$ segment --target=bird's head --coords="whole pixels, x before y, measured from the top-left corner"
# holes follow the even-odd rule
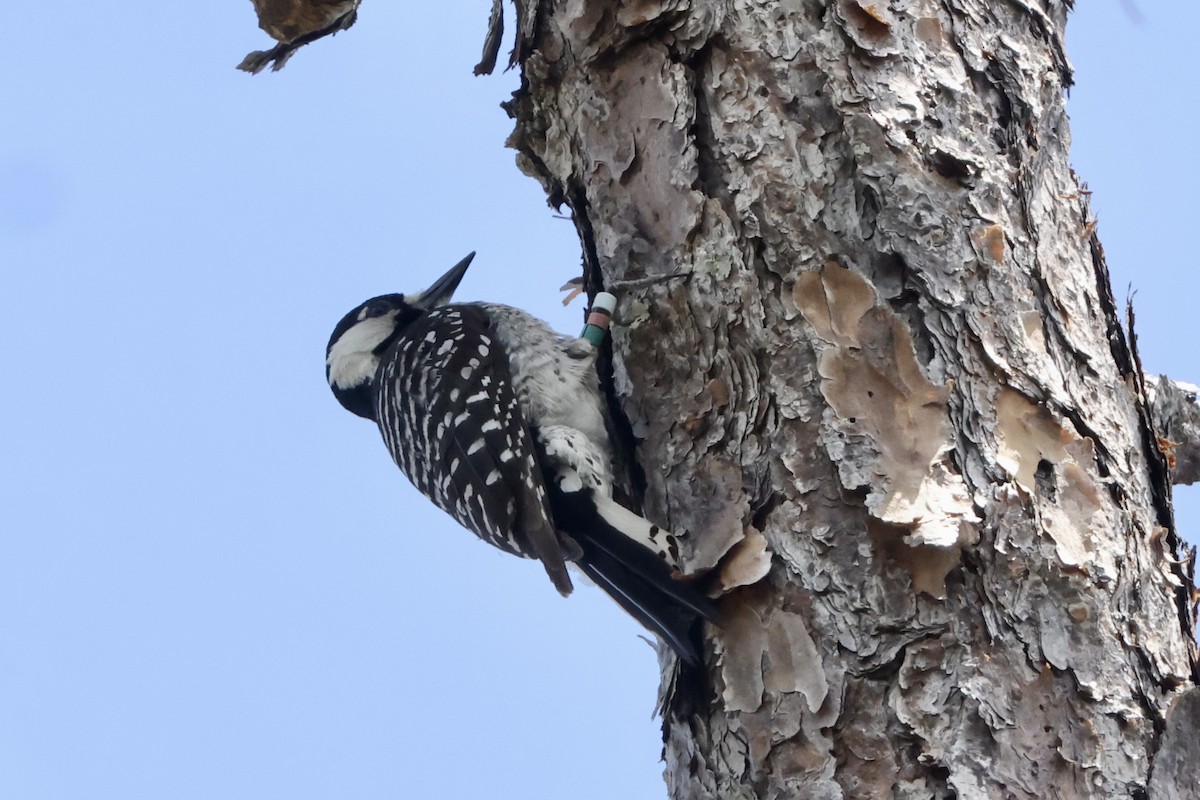
[[[375,420],[374,385],[379,365],[399,336],[425,313],[449,302],[475,254],[472,252],[424,291],[414,295],[392,294],[378,296],[364,302],[346,314],[334,329],[327,346],[326,369],[328,383],[339,402],[348,410],[362,417]]]

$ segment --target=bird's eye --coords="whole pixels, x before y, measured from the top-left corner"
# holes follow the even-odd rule
[[[368,304],[364,310],[363,319],[385,316],[391,309],[391,305],[382,301],[376,301]]]

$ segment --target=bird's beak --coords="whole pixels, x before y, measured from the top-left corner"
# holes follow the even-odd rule
[[[471,252],[418,296],[409,302],[424,309],[429,310],[448,303],[463,277],[475,254]]]

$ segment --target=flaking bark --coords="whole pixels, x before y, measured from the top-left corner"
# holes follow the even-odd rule
[[[312,42],[350,28],[357,20],[357,10],[361,0],[253,0],[260,28],[280,43],[269,50],[249,52],[237,68],[256,75],[270,65],[273,72],[282,69],[297,50]]]
[[[1168,462],[1154,427],[1138,360],[1122,328],[1086,197],[1069,167],[1064,92],[1072,80],[1062,38],[1067,8],[1062,2],[827,2],[518,0],[516,47],[525,83],[511,105],[519,164],[573,213],[584,250],[588,286],[617,292],[623,304],[614,328],[611,390],[630,434],[649,516],[690,533],[692,571],[721,570],[723,627],[707,629],[708,692],[694,712],[665,719],[667,781],[672,798],[1005,797],[1146,796],[1159,747],[1186,754],[1166,710],[1197,681],[1191,563],[1173,528]],[[733,570],[717,563],[734,546],[745,550]],[[1154,787],[1174,785],[1156,768]],[[1194,701],[1174,718],[1194,719]]]

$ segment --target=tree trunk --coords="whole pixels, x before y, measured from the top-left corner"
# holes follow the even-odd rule
[[[710,569],[735,544],[741,555],[719,577],[730,589],[721,601],[723,625],[707,629],[709,692],[698,707],[665,719],[667,780],[673,798],[1146,796],[1156,752],[1186,764],[1197,712],[1192,565],[1173,529],[1168,467],[1148,417],[1145,388],[1112,294],[1086,196],[1069,167],[1064,91],[1071,81],[1062,38],[1067,6],[1058,0],[917,2],[516,0],[523,87],[511,103],[520,162],[576,219],[590,288],[614,291],[622,304],[614,330],[611,389],[628,432],[648,515],[690,535],[692,570]],[[1153,774],[1158,794],[1188,786],[1183,766]],[[1168,707],[1191,690],[1193,699],[1168,723]]]

